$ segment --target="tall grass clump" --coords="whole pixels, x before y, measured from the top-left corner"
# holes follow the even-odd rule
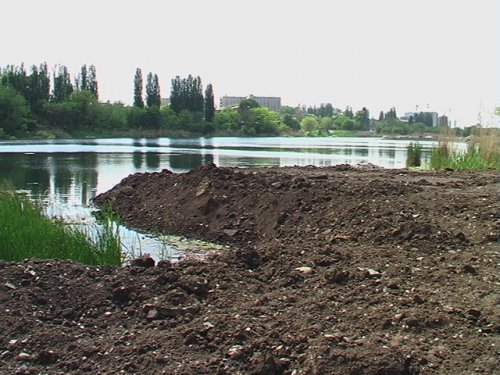
[[[121,248],[119,236],[115,233],[111,224],[100,226],[92,229],[87,233],[64,223],[59,220],[51,220],[43,214],[42,207],[25,197],[8,192],[0,191],[0,259],[12,261],[21,261],[27,258],[70,259],[89,265],[100,265],[105,264],[120,265],[122,261]]]
[[[420,144],[411,142],[407,147],[407,152],[406,165],[408,168],[413,167],[420,167],[421,165],[422,151],[422,147]]]
[[[433,148],[431,152],[430,165],[431,169],[445,169],[447,168],[460,170],[461,169],[500,169],[500,153],[499,149],[500,145],[500,140],[499,132],[495,129],[483,129],[483,131],[471,137],[466,148],[462,150],[454,147],[453,143],[448,140],[440,141],[437,147]]]

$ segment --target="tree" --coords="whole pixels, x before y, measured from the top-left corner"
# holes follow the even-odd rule
[[[134,106],[140,108],[144,108],[143,91],[143,83],[142,72],[140,68],[136,68],[136,73],[134,79]]]
[[[54,85],[52,95],[52,99],[56,102],[61,102],[67,100],[74,91],[71,81],[70,75],[66,66],[63,65],[56,67],[58,69],[54,69],[53,77]]]
[[[300,128],[300,123],[293,115],[289,113],[285,113],[282,120],[283,123],[290,128],[295,130],[299,130]]]
[[[28,104],[23,96],[12,88],[4,86],[0,86],[0,134],[4,133],[7,135],[15,135],[23,131],[27,130],[27,125],[29,121],[30,113]]]
[[[359,111],[357,111],[354,117],[355,121],[356,121],[358,129],[363,130],[369,130],[370,126],[369,112],[366,107],[364,107]]]
[[[278,134],[279,117],[277,113],[272,111],[266,107],[258,107],[256,108],[252,108],[250,111],[252,115],[251,118],[253,120],[253,124],[249,124],[245,127],[250,128],[254,128],[256,134],[262,134],[271,135]]]
[[[94,99],[98,99],[98,84],[96,74],[96,70],[94,65],[90,65],[89,69],[88,78],[87,90],[96,98]]]
[[[313,132],[317,128],[319,124],[317,118],[313,116],[308,116],[304,118],[303,118],[300,124],[301,129],[305,134],[309,134]]]
[[[259,103],[254,99],[250,98],[242,100],[239,104],[238,111],[241,113],[245,111],[247,111],[251,109],[260,107]]]
[[[353,118],[353,114],[352,107],[347,106],[344,112],[344,116],[345,116],[352,119]]]
[[[194,112],[199,112],[203,116],[204,108],[204,100],[200,76],[195,78],[190,74],[186,79],[182,79],[177,75],[172,81],[172,86],[170,100],[170,105],[176,114],[180,114],[181,110],[188,110]]]
[[[212,122],[215,112],[214,96],[212,84],[208,84],[206,89],[205,92],[205,120],[209,122]]]
[[[220,130],[229,131],[234,131],[238,129],[241,121],[241,117],[239,113],[229,108],[223,108],[215,113],[214,117],[214,121],[216,125],[216,129]]]
[[[81,68],[80,74],[76,77],[75,82],[75,86],[77,90],[87,90],[88,88],[88,76],[87,65],[83,65]]]
[[[160,108],[161,101],[160,90],[158,77],[155,73],[154,75],[150,72],[147,77],[146,90],[146,103],[148,107],[156,106]]]

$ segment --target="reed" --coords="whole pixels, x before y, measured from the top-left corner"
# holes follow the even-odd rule
[[[415,143],[411,142],[407,147],[407,152],[406,165],[408,168],[413,167],[420,167],[421,165],[422,153],[422,146],[417,143]]]
[[[0,259],[12,261],[21,261],[28,258],[69,259],[91,265],[101,265],[105,264],[120,265],[122,261],[121,249],[119,236],[114,231],[112,225],[105,225],[96,226],[85,231],[71,226],[59,220],[52,220],[45,216],[40,205],[31,201],[27,197],[14,194],[10,192],[0,191]]]
[[[430,164],[430,168],[435,169],[475,169],[479,170],[484,169],[500,169],[500,137],[498,129],[482,129],[468,139],[468,143],[466,149],[459,149],[455,147],[453,140],[448,137],[443,137],[440,141],[437,147],[433,148],[431,152]]]

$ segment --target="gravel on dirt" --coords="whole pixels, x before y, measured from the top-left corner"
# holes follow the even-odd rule
[[[166,171],[131,175],[95,200],[98,205],[110,205],[130,227],[154,233],[172,233],[228,245],[222,251],[203,260],[162,261],[155,265],[150,258],[139,259],[126,267],[90,267],[68,261],[30,259],[20,263],[0,262],[0,374],[260,374],[367,374],[492,374],[498,371],[500,322],[498,289],[499,237],[498,171],[418,171],[357,168],[346,165],[326,168],[306,167],[244,169],[207,166],[182,174]]]

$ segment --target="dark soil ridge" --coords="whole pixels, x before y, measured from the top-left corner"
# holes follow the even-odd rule
[[[0,262],[0,373],[34,373],[241,374],[494,374],[498,365],[498,334],[500,330],[498,287],[498,172],[412,172],[405,170],[361,170],[347,166],[291,168],[238,169],[206,166],[182,175],[166,172],[130,175],[110,191],[96,198],[96,204],[111,204],[129,226],[152,232],[168,232],[232,245],[231,249],[204,262],[186,261],[173,264],[162,262],[156,267],[87,267],[71,262],[31,260],[21,263]]]

